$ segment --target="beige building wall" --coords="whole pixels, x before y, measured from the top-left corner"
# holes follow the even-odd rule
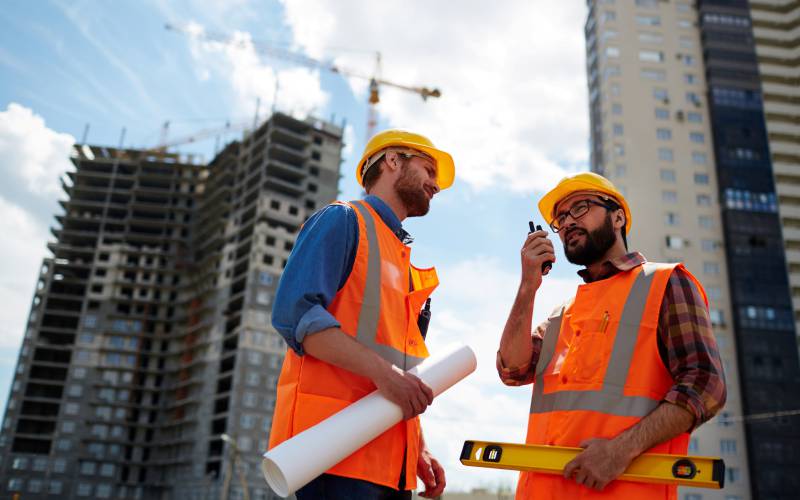
[[[690,454],[722,456],[730,471],[723,491],[681,488],[681,498],[693,500],[750,498],[744,426],[740,423],[728,423],[724,418],[742,414],[732,316],[711,133],[706,100],[707,91],[696,11],[689,0],[668,2],[653,0],[595,0],[589,2],[590,11],[586,27],[593,153],[593,169],[605,174],[622,190],[631,206],[633,217],[629,245],[632,250],[640,250],[650,261],[681,262],[702,282],[708,294],[714,329],[724,364],[728,386],[728,400],[723,412],[693,433]]]
[[[800,335],[800,0],[750,0],[750,7],[763,90],[765,115],[781,216],[797,331]]]

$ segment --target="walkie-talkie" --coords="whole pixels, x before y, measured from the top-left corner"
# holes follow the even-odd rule
[[[542,265],[541,269],[543,274],[548,271],[552,269],[553,261],[545,261]],[[534,225],[534,221],[529,221],[529,230],[530,228],[529,234],[530,234],[536,231],[541,231],[542,227],[539,225]]]
[[[431,316],[431,312],[430,307],[431,300],[432,299],[428,298],[425,303],[424,307],[420,312],[418,318],[418,326],[422,336],[423,340],[425,340]]]

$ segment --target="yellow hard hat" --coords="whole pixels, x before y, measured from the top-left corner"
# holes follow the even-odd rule
[[[631,213],[627,202],[619,190],[607,178],[592,172],[584,172],[563,178],[554,189],[545,194],[539,202],[538,207],[545,220],[549,225],[555,218],[555,210],[559,202],[572,195],[580,192],[593,193],[610,197],[623,208],[626,218],[625,234],[629,234],[632,223]]]
[[[422,152],[433,158],[437,167],[437,183],[440,190],[444,190],[452,185],[455,173],[454,161],[450,154],[436,148],[427,137],[400,129],[389,129],[378,133],[370,139],[357,166],[356,173],[358,183],[363,187],[363,170],[368,161],[373,155],[390,146],[398,146],[411,148]]]

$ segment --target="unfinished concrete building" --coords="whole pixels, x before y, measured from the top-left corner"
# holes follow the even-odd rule
[[[206,166],[175,154],[75,145],[72,160],[75,166],[63,188],[67,194],[50,249],[53,255],[44,261],[33,301],[0,437],[0,498],[20,493],[23,498],[244,498],[244,488],[252,499],[273,498],[259,471],[260,456],[266,446],[275,397],[274,390],[286,345],[270,325],[271,299],[300,226],[311,213],[337,197],[343,128],[324,122],[276,114],[240,142],[231,143]]]

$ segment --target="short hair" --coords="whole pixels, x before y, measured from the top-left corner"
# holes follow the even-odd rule
[[[608,211],[610,212],[622,209],[622,206],[618,203],[612,198],[608,198],[610,199],[605,200],[606,206]],[[626,250],[628,249],[628,245],[626,235],[626,228],[624,224],[621,229],[621,235]],[[627,214],[624,214],[626,218],[627,218]]]
[[[369,192],[370,190],[378,180],[381,175],[383,171],[383,164],[385,160],[385,156],[376,163],[376,164],[371,167],[367,169],[362,178],[363,186],[365,191]]]

